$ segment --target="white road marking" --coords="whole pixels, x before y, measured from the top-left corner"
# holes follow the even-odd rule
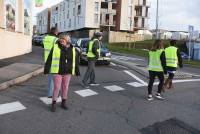
[[[125,90],[125,89],[116,85],[111,85],[113,86],[107,86],[103,87],[110,91],[112,91],[112,92]]]
[[[25,110],[27,108],[18,101],[15,102],[3,104],[0,105],[0,115],[6,114],[9,113],[18,111],[23,110]]]
[[[47,105],[53,104],[52,103],[52,98],[44,97],[40,97],[40,100]],[[61,102],[62,100],[60,96],[58,99],[57,97],[57,102]]]
[[[200,79],[187,79],[183,80],[173,80],[173,83],[178,83],[191,82],[196,82],[200,81]],[[154,85],[158,85],[159,83],[160,82],[155,82]]]
[[[133,82],[131,83],[126,83],[129,85],[135,87],[140,87],[147,86],[138,82]]]
[[[114,66],[118,66],[114,63],[113,62],[109,63]]]
[[[128,70],[124,70],[125,74],[126,73],[135,79],[142,84],[146,86],[149,85],[147,83],[135,75],[129,71]]]
[[[142,59],[136,58],[124,56],[112,56],[112,59],[116,59],[117,61],[117,59],[121,60],[125,60],[125,61],[129,60],[136,61],[136,60],[141,61],[145,61]]]
[[[84,89],[86,90],[82,90],[76,91],[74,92],[83,97],[94,96],[92,95],[97,95],[98,93],[94,91],[89,89]]]

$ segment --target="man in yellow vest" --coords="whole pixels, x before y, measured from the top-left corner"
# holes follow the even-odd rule
[[[47,60],[49,57],[49,55],[52,50],[55,43],[55,41],[56,43],[58,39],[57,37],[58,33],[58,29],[56,27],[52,27],[50,31],[50,32],[51,33],[46,36],[45,37],[43,41],[44,53],[44,60],[46,65]],[[45,72],[44,70],[45,74],[48,74],[48,90],[47,97],[50,98],[52,97],[53,91],[53,77],[49,72]]]
[[[178,66],[178,64],[181,69],[183,66],[182,62],[182,58],[179,50],[176,46],[175,48],[176,42],[176,40],[171,40],[170,42],[170,46],[165,49],[166,64],[167,68],[166,66],[166,70],[165,74],[169,73],[168,74],[169,76],[168,77],[166,81],[165,80],[164,88],[166,88],[170,89],[172,86],[172,81],[174,77],[174,75],[177,69]]]
[[[93,37],[89,42],[87,46],[87,50],[86,53],[87,51],[88,66],[87,70],[82,81],[82,85],[85,87],[88,87],[88,83],[87,82],[90,77],[90,80],[89,85],[92,86],[97,86],[100,84],[96,83],[95,78],[95,64],[97,60],[100,56],[100,42],[102,39],[103,34],[100,32],[95,32]]]

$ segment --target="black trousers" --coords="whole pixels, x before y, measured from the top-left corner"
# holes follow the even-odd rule
[[[162,91],[163,86],[164,82],[164,73],[163,72],[149,71],[149,79],[148,90],[148,94],[152,94],[152,90],[154,81],[156,77],[157,76],[159,80],[158,91],[158,93],[161,93]]]
[[[96,60],[94,59],[88,59],[88,67],[83,79],[83,82],[87,83],[87,82],[90,77],[90,82],[88,83],[94,83],[95,81],[95,66]]]

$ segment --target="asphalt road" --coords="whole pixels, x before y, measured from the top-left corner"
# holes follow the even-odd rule
[[[28,81],[10,88],[0,93],[0,134],[155,134],[145,130],[156,123],[163,122],[170,119],[176,119],[186,124],[194,129],[200,130],[200,98],[199,81],[174,83],[174,90],[164,92],[165,101],[155,100],[150,102],[146,100],[147,88],[144,83],[148,82],[144,76],[128,68],[116,64],[112,64],[109,66],[97,66],[96,71],[97,81],[101,86],[93,87],[86,90],[80,84],[81,78],[73,77],[70,85],[68,102],[67,102],[69,109],[68,111],[61,109],[58,102],[57,110],[54,114],[49,110],[50,106],[41,101],[41,97],[46,97],[47,87],[47,80],[46,76],[42,75],[33,78]],[[134,62],[140,64],[145,64],[145,62],[137,59],[132,59],[135,57],[130,57],[126,62]],[[198,69],[187,68],[182,71],[191,73],[200,74]],[[81,73],[84,74],[87,66],[81,66]],[[122,59],[118,56],[117,60],[124,60],[124,56]],[[199,79],[197,76],[189,79]],[[13,106],[8,105],[14,102]],[[174,134],[179,134],[179,130]],[[156,93],[156,85],[154,90]],[[77,94],[81,92],[83,94]]]

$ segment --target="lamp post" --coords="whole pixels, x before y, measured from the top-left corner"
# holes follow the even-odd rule
[[[156,39],[159,39],[158,30],[159,16],[159,0],[157,0],[157,4],[156,15]]]

